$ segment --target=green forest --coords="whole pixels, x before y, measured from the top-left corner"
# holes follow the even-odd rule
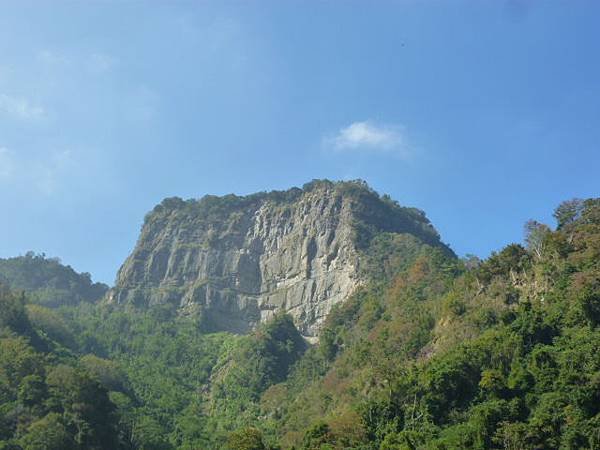
[[[285,449],[305,450],[528,449],[600,449],[600,199],[563,201],[554,211],[555,224],[526,222],[523,244],[511,243],[483,261],[476,257],[458,258],[444,246],[426,244],[410,234],[381,232],[368,238],[362,249],[367,283],[328,315],[317,344],[310,344],[301,336],[290,317],[280,313],[248,335],[207,332],[191,318],[177,314],[176,305],[166,304],[137,309],[102,302],[108,286],[92,283],[89,274],[79,274],[56,260],[33,254],[0,261],[0,450],[71,450],[94,449],[185,450],[208,449],[250,450]]]

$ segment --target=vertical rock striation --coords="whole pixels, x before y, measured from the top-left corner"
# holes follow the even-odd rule
[[[334,304],[344,301],[365,280],[360,270],[361,252],[373,235],[383,231],[413,234],[428,244],[442,245],[436,232],[421,212],[413,208],[403,208],[385,197],[380,197],[362,182],[345,182],[313,181],[304,187],[240,197],[233,195],[221,197],[207,196],[199,200],[166,199],[146,216],[138,243],[119,271],[115,287],[108,295],[109,302],[141,307],[165,303],[177,304],[182,314],[197,314],[207,329],[245,333],[281,310],[289,313],[304,336],[316,336],[322,322]]]

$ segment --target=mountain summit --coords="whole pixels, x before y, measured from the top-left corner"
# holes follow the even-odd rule
[[[300,188],[241,196],[206,196],[199,200],[165,199],[146,216],[137,245],[118,272],[115,288],[109,293],[108,302],[142,307],[158,304],[176,305],[180,314],[196,315],[207,330],[225,330],[243,334],[280,312],[289,313],[300,331],[306,336],[316,336],[324,319],[334,304],[345,301],[367,278],[365,255],[374,238],[383,233],[410,235],[420,243],[447,248],[439,241],[439,236],[422,211],[414,208],[401,207],[387,196],[380,196],[363,181],[332,182],[325,180],[314,180]]]

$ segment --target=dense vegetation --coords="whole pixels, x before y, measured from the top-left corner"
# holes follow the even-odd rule
[[[11,286],[12,289],[26,291],[30,301],[38,303],[48,307],[55,307],[61,305],[75,305],[83,301],[94,302],[102,298],[108,289],[107,285],[100,283],[92,283],[90,273],[77,273],[69,266],[65,266],[56,258],[48,258],[44,255],[29,252],[25,255],[6,259],[0,259],[0,283]]]
[[[319,346],[310,350],[286,382],[263,396],[264,414],[277,420],[278,437],[285,446],[295,445],[305,449],[346,448],[385,449],[435,448],[439,449],[472,448],[543,449],[558,448],[597,448],[600,444],[600,257],[600,200],[566,202],[555,211],[559,227],[555,232],[540,223],[527,223],[526,248],[513,243],[483,262],[453,260],[437,251],[424,250],[407,269],[385,276],[389,281],[370,287],[330,315]]]
[[[362,180],[336,181],[317,179],[303,185],[301,189],[296,187],[285,191],[260,192],[245,196],[231,194],[220,197],[211,195],[207,195],[198,200],[194,199],[185,200],[175,197],[165,199],[152,210],[145,218],[145,223],[157,223],[164,226],[172,215],[177,215],[180,222],[196,230],[215,225],[225,228],[231,228],[232,215],[235,218],[249,211],[253,212],[261,203],[270,202],[283,207],[299,199],[303,194],[318,191],[322,195],[329,191],[339,198],[351,199],[356,216],[354,237],[360,248],[366,248],[374,237],[382,231],[391,231],[408,233],[431,245],[439,245],[439,235],[426,217],[424,212],[419,209],[401,206],[387,195],[381,196]]]
[[[125,448],[136,449],[334,449],[393,450],[408,449],[597,449],[600,445],[600,199],[566,201],[555,210],[556,230],[532,220],[526,224],[525,246],[512,243],[483,262],[475,258],[459,260],[443,246],[427,245],[412,234],[380,233],[365,240],[363,269],[372,281],[329,315],[318,345],[307,346],[287,316],[278,316],[251,335],[203,334],[194,322],[178,316],[170,305],[130,311],[86,302],[49,310],[5,289],[0,293],[0,448],[13,449]]]
[[[60,342],[50,339],[43,327],[37,328],[29,318],[23,297],[2,288],[0,292],[0,449],[95,449],[120,448],[116,406],[110,401],[108,392],[96,375],[96,370],[106,363],[98,358],[92,359],[79,358]],[[43,308],[37,310],[37,316],[45,315],[44,322],[59,327],[63,322],[53,311]]]

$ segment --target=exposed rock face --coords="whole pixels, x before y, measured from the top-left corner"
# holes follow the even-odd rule
[[[422,214],[414,209],[402,208],[380,197],[360,182],[333,183],[326,181],[318,181],[288,191],[256,194],[245,197],[230,196],[220,197],[207,196],[200,200],[166,199],[146,217],[137,246],[119,271],[115,288],[109,294],[108,301],[141,306],[169,302],[178,304],[182,313],[198,314],[208,329],[246,332],[281,310],[290,313],[299,329],[305,336],[316,336],[322,322],[334,304],[345,300],[364,280],[359,269],[361,251],[357,236],[357,223],[363,227],[362,233],[382,231],[391,226],[392,231],[421,233],[424,239],[437,241],[437,235]],[[374,222],[385,220],[385,208],[396,211],[389,218],[389,224],[378,225]]]

